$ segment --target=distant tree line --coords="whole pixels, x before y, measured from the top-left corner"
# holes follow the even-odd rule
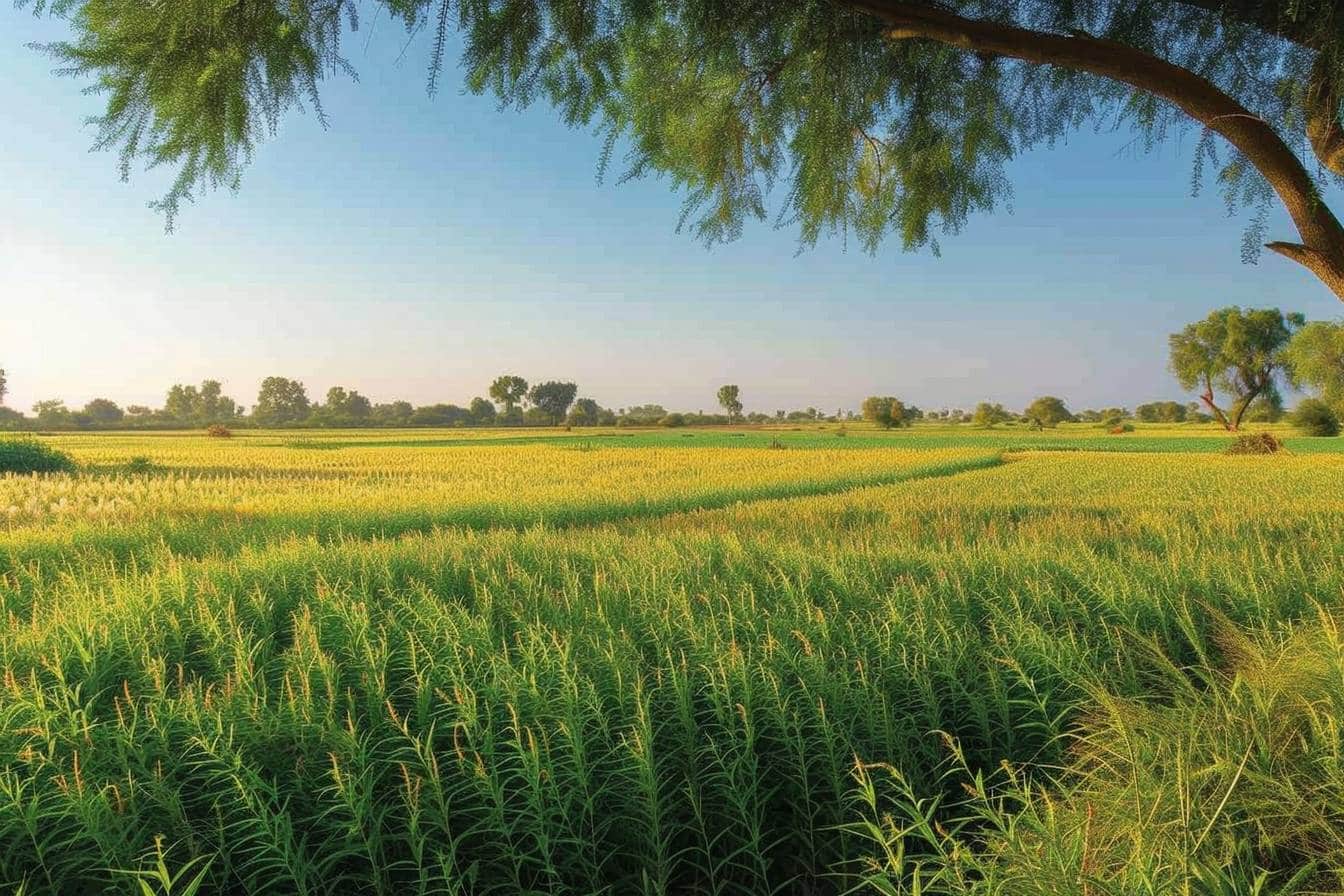
[[[82,408],[71,408],[58,398],[36,402],[31,417],[0,405],[0,428],[52,430],[134,428],[157,429],[199,428],[214,425],[268,428],[337,427],[570,426],[616,425],[618,415],[589,398],[577,398],[577,386],[571,382],[548,381],[529,386],[521,377],[508,375],[497,378],[488,391],[494,401],[477,396],[464,407],[449,402],[418,406],[403,400],[376,404],[355,389],[333,385],[322,400],[311,399],[302,381],[274,375],[263,380],[251,411],[224,393],[220,382],[210,379],[198,385],[174,384],[168,391],[161,409],[132,404],[124,407],[106,398],[94,398]],[[3,374],[0,370],[0,403],[3,398]]]
[[[894,396],[870,396],[861,403],[860,417],[884,429],[908,427],[921,420],[986,427],[1013,423],[1043,429],[1074,421],[1121,429],[1130,421],[1173,424],[1216,421],[1232,432],[1246,422],[1276,422],[1287,417],[1283,388],[1315,391],[1293,411],[1293,422],[1306,431],[1328,435],[1339,431],[1344,411],[1344,322],[1306,322],[1302,315],[1232,306],[1214,311],[1169,337],[1169,367],[1181,387],[1196,393],[1197,401],[1162,400],[1140,404],[1132,411],[1118,406],[1071,413],[1063,398],[1042,395],[1019,412],[985,400],[969,411],[959,408],[925,411]],[[375,404],[356,390],[333,385],[321,401],[310,400],[303,382],[275,375],[263,380],[250,414],[212,379],[197,385],[173,384],[159,409],[96,398],[76,410],[55,399],[36,402],[31,417],[4,406],[9,381],[0,367],[0,429],[28,429],[199,428],[213,426],[302,427],[637,426],[686,426],[831,422],[855,419],[853,411],[822,412],[812,406],[801,410],[745,413],[739,385],[725,383],[714,395],[723,413],[669,411],[657,403],[610,410],[591,398],[579,397],[576,383],[559,381],[530,382],[510,373],[495,378],[484,397],[475,397],[465,406],[444,403],[416,406],[406,400]]]
[[[70,408],[60,399],[38,401],[30,416],[2,405],[7,383],[0,369],[0,429],[21,430],[179,429],[218,426],[245,428],[296,428],[558,426],[690,426],[814,422],[854,417],[852,412],[839,411],[830,416],[810,406],[804,410],[744,413],[738,385],[721,386],[716,396],[725,413],[674,412],[654,403],[612,410],[587,397],[579,397],[575,382],[547,381],[531,384],[519,375],[500,375],[488,386],[487,397],[475,397],[465,405],[438,403],[417,406],[405,400],[375,403],[355,389],[333,385],[322,400],[313,400],[300,380],[278,376],[264,378],[251,411],[224,393],[220,381],[208,380],[198,385],[175,384],[168,390],[162,407],[122,406],[107,398],[95,398],[80,408]]]
[[[69,408],[61,399],[40,400],[32,406],[32,417],[28,417],[12,409],[0,407],[0,428],[20,429],[33,428],[44,430],[130,428],[192,428],[220,424],[230,425],[243,420],[243,409],[232,399],[224,395],[219,381],[206,380],[200,386],[176,384],[169,389],[163,407],[158,409],[133,404],[123,407],[108,398],[94,398],[81,408]]]
[[[694,426],[834,420],[816,409],[744,414],[738,386],[725,384],[716,395],[725,413],[675,412],[653,403],[612,410],[587,397],[579,397],[576,383],[551,380],[533,384],[511,373],[497,377],[487,388],[489,398],[478,396],[463,405],[438,403],[417,406],[405,400],[375,403],[355,389],[333,385],[319,401],[309,396],[306,386],[297,379],[271,375],[262,381],[251,411],[224,393],[220,381],[207,380],[198,385],[175,384],[168,390],[162,407],[122,406],[107,398],[95,398],[80,408],[69,407],[59,398],[36,402],[30,416],[2,405],[7,383],[0,369],[0,429],[21,430],[179,429],[218,426],[247,428],[476,427],[499,426]]]

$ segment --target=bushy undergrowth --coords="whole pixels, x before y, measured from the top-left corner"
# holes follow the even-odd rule
[[[1291,423],[1304,434],[1313,437],[1330,437],[1339,436],[1341,429],[1340,420],[1332,407],[1321,399],[1308,398],[1299,403],[1290,416]]]
[[[921,796],[897,768],[860,767],[855,797],[865,818],[846,829],[869,840],[872,852],[860,863],[867,887],[879,893],[942,896],[1015,893],[1220,894],[1344,892],[1344,697],[1344,646],[1335,619],[1323,617],[1282,635],[1250,637],[1222,621],[1214,639],[1220,655],[1187,669],[1170,662],[1159,664],[1143,699],[1117,695],[1097,681],[1088,712],[1070,735],[1069,761],[1060,772],[1035,776],[1018,766],[981,774],[952,743],[953,771],[960,779],[973,781],[969,797],[949,806]]]
[[[75,469],[74,461],[69,455],[35,438],[18,438],[6,437],[0,439],[0,473],[36,473],[67,472]]]

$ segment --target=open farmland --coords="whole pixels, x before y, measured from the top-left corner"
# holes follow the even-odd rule
[[[161,855],[177,892],[334,893],[900,893],[1232,893],[1337,891],[1344,886],[1344,733],[1344,655],[1335,626],[1344,596],[1344,453],[1338,439],[1291,440],[1287,456],[1224,457],[1225,436],[1194,426],[1109,437],[1082,426],[1049,433],[923,427],[901,434],[811,428],[797,431],[600,432],[595,435],[439,432],[74,435],[50,439],[82,464],[79,474],[0,478],[0,885],[27,893],[133,892]]]

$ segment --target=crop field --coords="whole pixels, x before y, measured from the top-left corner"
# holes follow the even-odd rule
[[[1043,433],[924,427],[897,433],[829,428],[561,433],[423,431],[77,435],[43,438],[78,461],[79,472],[0,478],[0,893],[531,894],[1224,894],[1341,892],[1344,875],[1344,439],[1289,439],[1286,455],[1223,456],[1226,437],[1203,427],[1151,428],[1117,437],[1083,427]]]

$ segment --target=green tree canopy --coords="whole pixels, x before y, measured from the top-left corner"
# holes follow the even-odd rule
[[[1000,403],[980,402],[976,407],[971,418],[973,424],[978,426],[989,427],[1012,419],[1012,415]]]
[[[496,417],[496,408],[491,402],[482,397],[474,397],[469,404],[469,411],[473,421],[478,424],[488,424],[494,421]]]
[[[1184,389],[1200,389],[1199,397],[1212,415],[1230,431],[1237,431],[1250,405],[1264,392],[1277,391],[1275,382],[1286,361],[1285,349],[1294,332],[1305,323],[1301,314],[1285,314],[1278,309],[1243,309],[1234,306],[1214,311],[1203,320],[1189,325],[1180,332],[1170,336],[1170,369]],[[1214,402],[1218,392],[1230,395],[1232,403],[1226,409]]]
[[[203,425],[228,422],[241,414],[242,410],[232,398],[223,395],[221,382],[214,380],[204,380],[200,386],[197,422]]]
[[[1063,400],[1054,396],[1043,396],[1034,400],[1024,411],[1024,416],[1033,423],[1043,427],[1055,427],[1064,422],[1072,422],[1075,418],[1067,408]]]
[[[1322,399],[1338,413],[1344,413],[1344,322],[1310,322],[1293,336],[1285,355],[1289,374],[1295,386],[1318,389]]]
[[[259,425],[268,426],[290,425],[301,422],[308,416],[311,406],[303,384],[295,380],[282,377],[272,376],[263,380],[253,412],[253,417]]]
[[[381,403],[374,406],[371,411],[370,417],[377,425],[398,426],[404,426],[409,424],[414,411],[413,407],[410,402],[403,400],[398,400],[387,403]]]
[[[735,384],[727,384],[720,387],[717,392],[717,401],[733,422],[742,416],[743,404],[740,399],[740,387]]]
[[[163,410],[164,415],[175,422],[186,423],[193,421],[199,404],[199,393],[196,387],[191,385],[175,384],[168,391]]]
[[[1344,175],[1344,14],[1336,0],[614,0],[199,0],[158,4],[134,0],[19,0],[19,4],[68,16],[73,38],[47,47],[63,71],[85,78],[107,98],[95,145],[119,152],[123,176],[137,163],[174,168],[178,175],[159,205],[171,219],[182,202],[211,187],[236,187],[257,146],[292,108],[305,105],[323,116],[319,88],[331,76],[354,73],[341,47],[361,19],[379,15],[434,37],[427,79],[431,93],[439,87],[453,31],[460,33],[466,88],[516,106],[547,100],[568,124],[596,126],[608,138],[599,163],[603,171],[620,151],[625,175],[662,174],[686,196],[682,221],[707,242],[734,238],[752,218],[795,222],[805,245],[827,232],[851,233],[870,252],[888,235],[907,248],[935,246],[938,233],[958,231],[971,213],[993,209],[1009,195],[1005,164],[1024,150],[1056,140],[1086,122],[1127,125],[1147,148],[1186,126],[1197,134],[1195,181],[1214,171],[1229,204],[1254,206],[1243,255],[1254,261],[1267,205],[1281,202],[1297,233],[1268,247],[1307,268],[1344,299],[1344,228],[1322,199],[1322,187]]]
[[[894,397],[888,396],[870,396],[863,401],[861,411],[863,418],[885,429],[909,425],[913,417],[902,401]]]
[[[72,421],[72,415],[63,400],[55,399],[37,401],[32,408],[40,427],[57,427],[69,425]]]
[[[577,391],[577,385],[571,382],[550,381],[533,386],[528,393],[528,399],[535,409],[546,415],[552,425],[563,420],[570,405],[574,402]]]
[[[566,417],[566,424],[577,426],[607,426],[616,424],[616,416],[611,410],[603,408],[595,399],[585,397],[577,399]]]
[[[205,425],[228,422],[240,414],[241,410],[233,399],[223,395],[221,382],[214,380],[207,380],[202,382],[199,388],[191,385],[176,384],[171,387],[166,397],[163,412],[167,418],[177,423],[193,425]]]
[[[471,415],[468,409],[452,404],[438,403],[433,405],[417,407],[410,418],[410,424],[417,426],[464,426],[471,420]]]
[[[1188,413],[1188,408],[1180,402],[1174,401],[1157,401],[1138,405],[1135,410],[1136,417],[1142,422],[1157,422],[1176,423],[1185,421]]]
[[[489,395],[497,404],[501,405],[505,414],[510,414],[528,392],[528,384],[526,380],[520,377],[512,375],[502,375],[494,380],[489,389]]]
[[[668,411],[660,404],[649,404],[632,406],[622,411],[620,417],[622,422],[628,425],[641,425],[646,426],[655,425],[661,420],[668,415]]]
[[[125,415],[124,410],[114,402],[105,398],[95,398],[86,403],[83,412],[95,425],[108,426],[121,422]]]
[[[322,423],[329,426],[358,426],[366,424],[372,415],[372,402],[356,390],[349,390],[341,386],[333,386],[328,390],[325,402],[317,412]]]

